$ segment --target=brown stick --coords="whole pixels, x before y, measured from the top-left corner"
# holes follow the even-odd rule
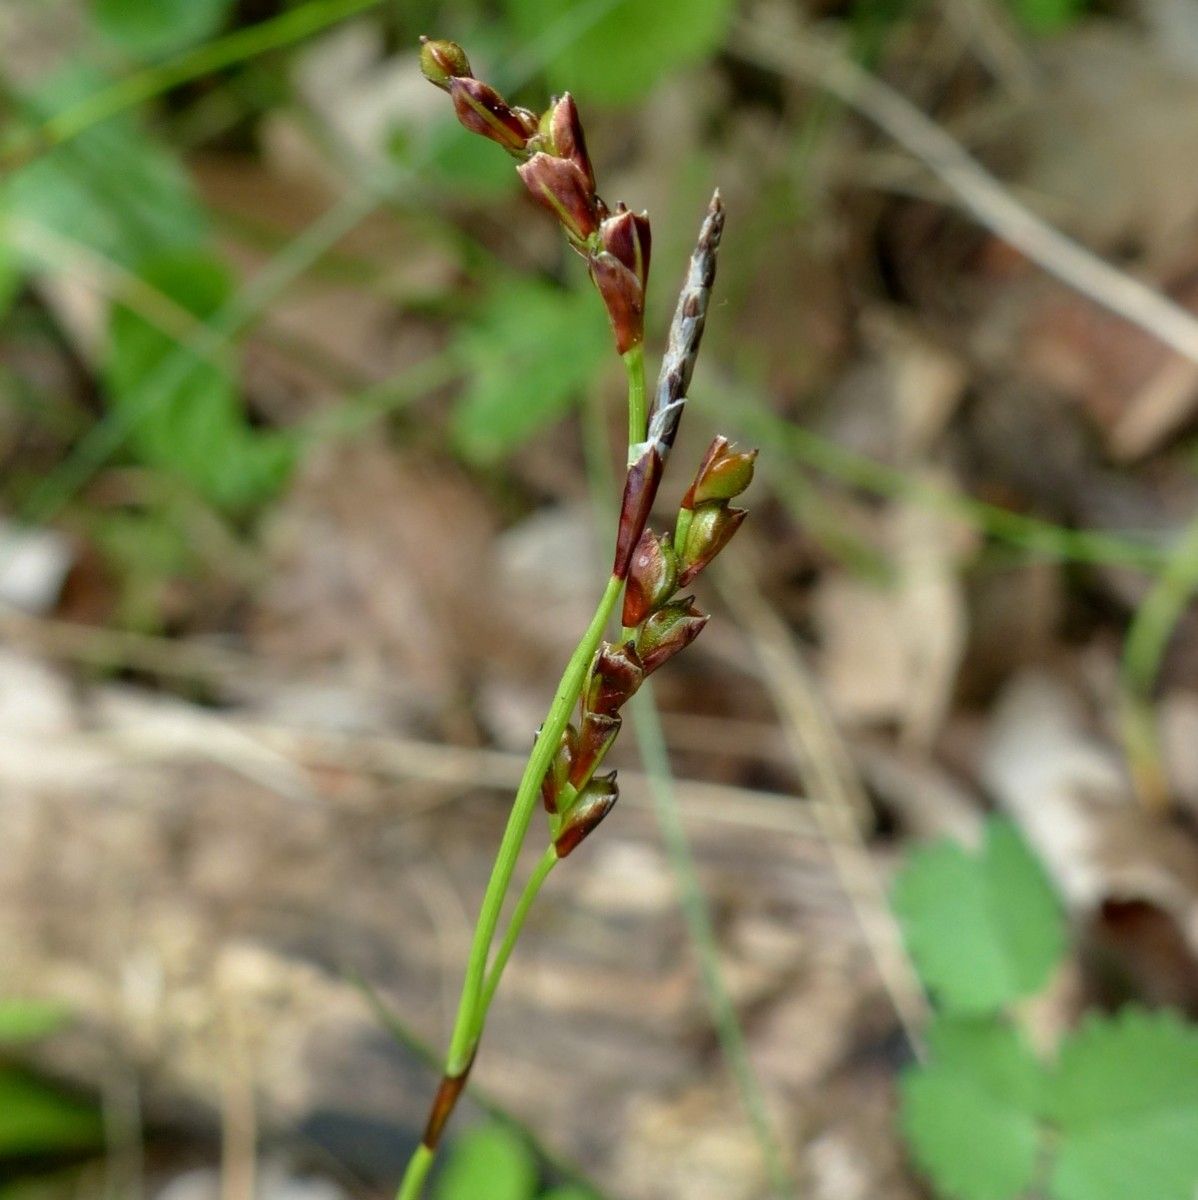
[[[443,1076],[431,1106],[425,1129],[422,1138],[422,1143],[429,1151],[436,1151],[444,1129],[466,1085],[474,1060],[474,1053],[465,1067],[459,1074]]]

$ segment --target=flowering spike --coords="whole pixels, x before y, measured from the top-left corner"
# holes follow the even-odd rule
[[[692,642],[699,634],[709,618],[695,607],[692,596],[665,605],[646,620],[637,641],[637,649],[642,661],[646,676]]]
[[[459,122],[470,131],[495,141],[510,152],[519,154],[525,147],[530,135],[525,122],[503,99],[495,89],[476,79],[468,77],[451,77],[448,86]]]
[[[644,677],[643,668],[632,641],[619,646],[604,642],[596,654],[583,698],[583,712],[613,716],[624,702],[635,693]]]
[[[685,544],[679,555],[678,587],[685,587],[707,566],[726,545],[747,515],[745,510],[733,508],[720,501],[712,501],[698,506],[686,532]]]
[[[436,86],[446,91],[450,91],[450,81],[455,78],[472,76],[471,66],[463,49],[456,43],[446,40],[434,40],[422,35],[420,56],[421,70],[425,77]]]
[[[599,214],[594,193],[589,189],[584,174],[572,161],[538,151],[529,161],[516,168],[532,196],[557,217],[575,243],[585,242],[599,227]]]
[[[694,479],[682,501],[681,508],[692,510],[698,505],[711,501],[727,501],[743,493],[752,481],[758,450],[736,451],[725,437],[717,436],[710,445]]]
[[[647,616],[660,607],[674,592],[677,571],[671,536],[667,534],[660,537],[650,530],[646,530],[637,545],[631,560],[625,593],[622,615],[622,624],[627,630],[639,626]]]
[[[589,712],[584,715],[578,736],[576,749],[569,771],[568,782],[576,790],[581,790],[589,780],[620,731],[622,720],[620,716]]]
[[[619,798],[615,771],[607,775],[591,780],[584,789],[565,817],[560,831],[554,843],[558,859],[565,858],[595,829],[611,810]]]
[[[647,440],[655,446],[664,460],[673,446],[702,337],[707,307],[715,276],[716,261],[723,230],[725,211],[718,189],[712,197],[694,248],[669,331],[666,351],[663,356],[657,385],[649,415]]]

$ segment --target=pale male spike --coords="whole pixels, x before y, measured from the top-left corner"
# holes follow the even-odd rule
[[[664,461],[675,439],[702,338],[708,304],[715,277],[717,255],[724,226],[725,210],[718,188],[713,195],[699,233],[670,327],[667,344],[649,417],[646,441],[629,448],[629,464],[633,463],[650,448],[656,448]]]

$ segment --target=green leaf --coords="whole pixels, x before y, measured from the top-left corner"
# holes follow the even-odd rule
[[[0,1000],[0,1043],[11,1044],[38,1040],[61,1028],[71,1020],[70,1010],[57,1003],[33,1000]]]
[[[1013,13],[1029,32],[1043,36],[1060,32],[1076,22],[1087,8],[1087,0],[1009,0]]]
[[[1060,906],[1042,869],[1010,822],[997,819],[989,821],[980,855],[974,857],[953,842],[943,841],[916,851],[900,874],[894,890],[894,903],[910,953],[923,980],[945,1009],[965,1014],[985,1014],[1043,987],[1063,951],[1065,934]]]
[[[535,1193],[536,1169],[533,1159],[523,1141],[508,1129],[498,1125],[487,1125],[470,1130],[457,1139],[434,1188],[435,1200],[479,1200],[483,1196],[489,1200],[531,1200]]]
[[[0,1156],[28,1155],[97,1147],[103,1143],[103,1129],[99,1112],[94,1108],[69,1097],[43,1082],[22,1072],[0,1069]]]
[[[591,382],[604,361],[614,360],[613,342],[603,309],[591,290],[571,292],[536,281],[503,280],[493,289],[475,320],[463,327],[454,349],[470,378],[453,415],[452,434],[460,453],[476,463],[490,463],[499,460],[549,422],[563,415]]]
[[[209,360],[189,350],[160,326],[173,320],[177,325],[179,309],[203,321],[216,313],[232,295],[232,277],[221,262],[199,251],[161,256],[144,265],[141,277],[175,308],[174,316],[165,311],[157,324],[142,313],[117,305],[112,314],[105,379],[114,408],[128,422],[130,447],[146,462],[185,481],[213,505],[235,513],[264,501],[282,485],[295,459],[295,443],[282,433],[254,430],[246,422],[229,362]]]
[[[0,208],[84,246],[133,269],[143,258],[163,250],[198,246],[207,234],[207,221],[188,179],[177,160],[148,137],[131,116],[117,116],[83,132],[67,144],[49,150],[12,176],[0,191]],[[47,82],[28,103],[43,118],[48,118],[103,84],[102,75],[76,68]]]
[[[3,214],[0,212],[0,320],[7,314],[19,290],[21,281],[21,273],[3,227]]]
[[[935,1183],[939,1192],[956,1200],[1008,1200],[1022,1193],[1033,1181],[1041,1141],[1035,1112],[1040,1108],[1045,1081],[1042,1069],[1016,1030],[995,1020],[939,1017],[929,1031],[930,1063],[907,1071],[902,1081],[902,1127],[916,1161]]]
[[[209,38],[219,32],[233,6],[233,0],[95,0],[93,11],[95,23],[102,34],[129,54],[143,58],[156,58],[178,51]]]
[[[1190,1200],[1198,1193],[1198,1028],[1167,1012],[1151,1013],[1129,1007],[1112,1019],[1092,1017],[1064,1044],[1050,1092],[1050,1113],[1059,1127],[1060,1144],[1049,1187],[1055,1200]]]
[[[571,91],[583,102],[629,103],[648,93],[665,74],[710,56],[721,43],[735,8],[732,0],[615,0],[577,0],[564,4],[559,0],[505,0],[513,23],[522,38],[547,55],[547,73],[554,86]]]

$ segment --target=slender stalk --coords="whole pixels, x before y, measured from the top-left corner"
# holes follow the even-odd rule
[[[1121,670],[1123,738],[1134,782],[1143,803],[1151,810],[1159,812],[1169,809],[1169,786],[1163,766],[1159,727],[1152,703],[1153,692],[1170,641],[1182,616],[1198,588],[1198,517],[1182,531],[1161,574],[1135,614],[1126,636]]]
[[[469,957],[461,1001],[446,1063],[446,1073],[455,1077],[469,1066],[485,1015],[481,1004],[487,960],[502,908],[538,796],[538,790],[581,691],[585,677],[622,589],[622,581],[611,577],[589,625],[567,665],[521,781],[485,893]]]
[[[487,1012],[528,913],[542,886],[559,859],[555,846],[549,845],[520,896],[493,961],[487,973],[480,1007],[483,1014]]]
[[[532,900],[548,872],[543,859],[518,904],[489,980],[486,966],[503,905],[537,800],[540,785],[583,687],[588,670],[623,588],[621,579],[610,577],[590,623],[569,660],[522,777],[486,890],[474,934],[442,1083],[434,1102],[423,1142],[410,1160],[397,1193],[397,1200],[417,1200],[433,1160],[440,1134],[464,1086],[498,980]]]
[[[630,449],[645,439],[647,427],[647,408],[643,342],[628,350],[622,357],[626,368],[628,380],[628,441]]]
[[[396,1200],[418,1200],[422,1192],[423,1186],[435,1157],[435,1150],[429,1147],[422,1142],[417,1148],[410,1159],[396,1196]]]

